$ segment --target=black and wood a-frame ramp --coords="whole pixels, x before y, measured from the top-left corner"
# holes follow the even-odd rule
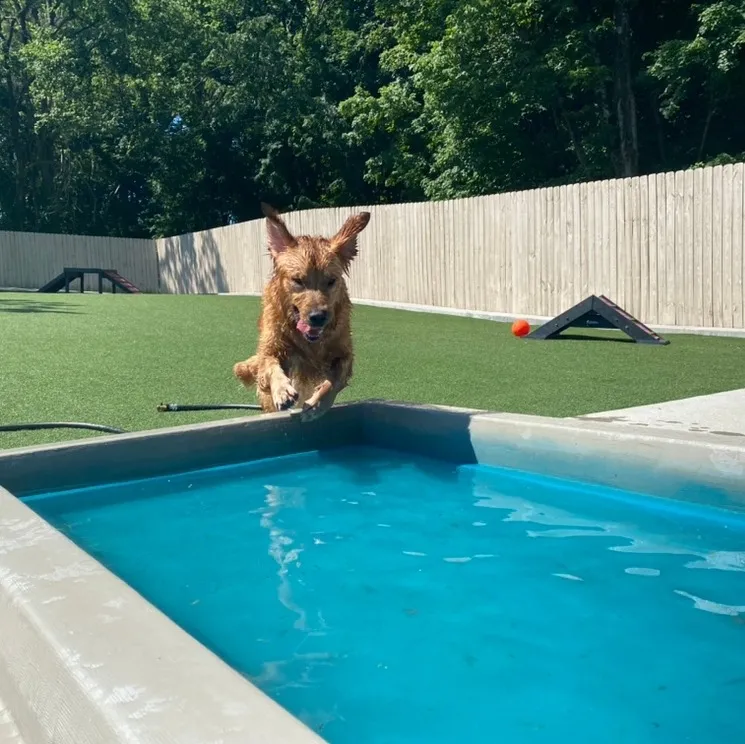
[[[37,290],[42,293],[53,293],[63,290],[69,293],[71,283],[79,279],[80,284],[80,292],[84,292],[84,278],[88,273],[98,276],[98,292],[103,294],[103,279],[110,281],[112,294],[116,292],[117,288],[123,292],[135,294],[141,292],[138,288],[115,269],[64,267],[62,272]]]
[[[658,345],[665,345],[670,342],[660,336],[603,295],[591,295],[530,333],[524,338],[534,340],[549,340],[557,338],[566,328],[616,329],[626,333],[634,342]]]

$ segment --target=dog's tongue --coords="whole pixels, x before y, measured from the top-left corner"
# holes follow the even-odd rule
[[[311,326],[307,323],[301,319],[299,319],[296,326],[298,331],[304,334],[308,334],[311,330]]]

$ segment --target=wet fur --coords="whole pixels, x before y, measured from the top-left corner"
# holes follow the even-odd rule
[[[357,236],[369,223],[370,213],[364,212],[350,217],[333,238],[292,235],[277,212],[267,205],[262,205],[266,220],[269,251],[273,261],[273,272],[263,292],[256,353],[248,359],[234,365],[233,374],[247,387],[256,387],[259,403],[266,413],[290,408],[302,402],[304,419],[316,418],[333,405],[337,395],[347,386],[352,375],[354,358],[350,324],[351,304],[345,281],[352,261],[357,254]],[[311,334],[310,320],[314,313],[325,313],[328,318],[317,341],[311,341],[298,327],[307,328]],[[328,393],[320,386],[330,382]]]

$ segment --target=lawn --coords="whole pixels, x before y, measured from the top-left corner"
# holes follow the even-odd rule
[[[255,402],[254,395],[238,385],[231,373],[233,363],[253,353],[259,300],[247,297],[0,293],[0,423],[64,420],[85,421],[138,430],[232,416],[238,412],[159,414],[155,408],[159,402]],[[673,335],[669,347],[656,347],[608,340],[564,340],[537,342],[514,339],[507,324],[439,315],[422,314],[358,306],[353,311],[357,366],[351,387],[338,399],[381,398],[554,416],[569,416],[745,387],[745,340]],[[40,431],[24,433],[0,433],[0,449],[89,435],[79,431]]]

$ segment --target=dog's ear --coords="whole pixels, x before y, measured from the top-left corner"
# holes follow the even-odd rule
[[[279,214],[274,208],[267,204],[262,202],[261,205],[262,210],[267,220],[266,224],[267,228],[268,245],[271,255],[275,257],[288,249],[295,247],[297,241],[290,232]]]
[[[362,212],[348,218],[340,229],[330,242],[332,249],[339,255],[346,267],[358,253],[357,244],[357,238],[359,234],[368,224],[371,216],[369,212]]]

